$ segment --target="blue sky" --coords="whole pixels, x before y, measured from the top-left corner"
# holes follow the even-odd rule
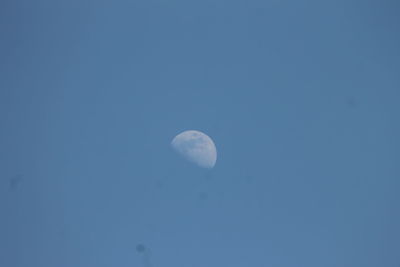
[[[223,266],[286,267],[353,267],[400,266],[399,196],[400,176],[400,104],[400,36],[398,32],[400,7],[397,1],[219,1],[76,1],[17,1],[1,1],[0,8],[0,253],[0,266],[33,267],[67,267],[144,266],[145,257],[134,249],[142,243],[152,252],[147,255],[153,267],[219,267]],[[200,130],[212,137],[218,149],[218,162],[210,172],[180,159],[169,146],[175,134],[190,129]]]

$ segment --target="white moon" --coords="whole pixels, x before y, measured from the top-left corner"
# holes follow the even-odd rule
[[[188,130],[183,132],[179,134],[172,140],[171,144],[175,151],[177,152],[188,160],[196,164],[201,167],[210,169],[214,167],[217,159],[217,151],[214,143],[210,137],[203,133],[199,131],[192,130]]]

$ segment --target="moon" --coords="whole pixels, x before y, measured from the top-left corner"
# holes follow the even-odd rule
[[[189,130],[181,133],[174,137],[171,143],[174,150],[189,161],[196,164],[200,167],[210,169],[214,167],[216,163],[217,157],[217,152],[216,147],[212,139],[207,135],[199,131],[193,130]]]

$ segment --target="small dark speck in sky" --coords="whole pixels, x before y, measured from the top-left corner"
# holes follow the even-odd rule
[[[15,191],[17,189],[23,178],[23,176],[21,175],[16,175],[12,177],[11,177],[9,181],[9,187],[10,191]]]
[[[136,247],[136,251],[144,256],[142,256],[142,258],[144,267],[150,267],[152,266],[150,258],[150,254],[151,254],[149,249],[143,244],[138,244]]]
[[[140,253],[143,253],[146,249],[146,247],[142,244],[138,244],[136,247],[136,251]]]
[[[349,97],[347,100],[347,104],[350,108],[354,108],[358,105],[357,104],[355,97]]]

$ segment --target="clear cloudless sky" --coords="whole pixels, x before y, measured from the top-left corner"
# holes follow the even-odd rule
[[[255,0],[244,1],[122,0],[105,1],[83,0],[3,0],[0,4],[0,267],[131,267],[305,267],[400,267],[400,31],[400,3],[396,0],[339,0],[335,1]],[[201,130],[212,137],[218,149],[218,162],[213,170],[202,169],[179,157],[169,146],[174,135],[189,129]],[[137,244],[143,244],[146,253],[136,252]]]

